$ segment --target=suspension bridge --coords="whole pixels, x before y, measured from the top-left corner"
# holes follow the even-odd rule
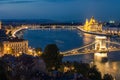
[[[106,39],[108,38],[104,36],[96,36],[95,39],[95,41],[89,44],[85,45],[82,47],[73,49],[68,51],[62,52],[60,53],[63,54],[64,56],[68,56],[77,55],[83,54],[98,53],[105,53],[115,51],[120,51],[120,43],[115,41],[116,40],[112,41]]]

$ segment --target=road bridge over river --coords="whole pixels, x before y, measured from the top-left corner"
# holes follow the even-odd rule
[[[120,51],[120,43],[119,42],[107,41],[107,38],[104,36],[96,36],[95,39],[95,41],[89,44],[85,45],[82,47],[73,49],[68,51],[62,52],[60,53],[63,54],[65,56],[77,55],[84,54],[97,53],[105,53],[113,51]]]

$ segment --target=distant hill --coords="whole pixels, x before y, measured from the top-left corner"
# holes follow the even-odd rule
[[[8,25],[17,26],[15,25],[28,24],[39,24],[43,25],[54,24],[69,25],[71,25],[74,24],[72,25],[77,24],[82,24],[80,22],[76,21],[57,21],[46,19],[40,19],[28,20],[24,20],[10,19],[3,19],[1,20],[4,26]]]

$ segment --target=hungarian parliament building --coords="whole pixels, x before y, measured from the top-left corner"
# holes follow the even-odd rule
[[[98,23],[94,18],[93,16],[90,20],[86,19],[86,21],[84,25],[82,27],[81,25],[82,29],[84,29],[85,31],[92,32],[102,32],[102,24]]]

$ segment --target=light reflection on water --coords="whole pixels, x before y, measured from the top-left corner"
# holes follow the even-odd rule
[[[110,74],[115,78],[117,79],[115,80],[119,80],[120,78],[120,52],[119,51],[117,52],[111,52],[107,54],[108,56],[108,61],[106,62],[102,62],[100,61],[100,57],[96,57],[98,58],[96,59],[95,60],[96,56],[93,54],[83,54],[85,55],[81,54],[83,55],[73,56],[68,56],[63,58],[63,61],[76,61],[81,62],[81,61],[89,63],[91,62],[95,62],[92,64],[95,64],[100,72],[102,73],[102,76],[105,74],[109,73]]]
[[[120,62],[111,62],[109,61],[105,63],[95,62],[95,65],[96,63],[98,70],[99,68],[100,73],[101,71],[103,76],[104,74],[108,73],[112,75],[114,75],[112,76],[117,78],[117,80],[120,79],[120,75],[119,77],[120,73],[120,69],[119,68],[120,64],[119,66]]]

